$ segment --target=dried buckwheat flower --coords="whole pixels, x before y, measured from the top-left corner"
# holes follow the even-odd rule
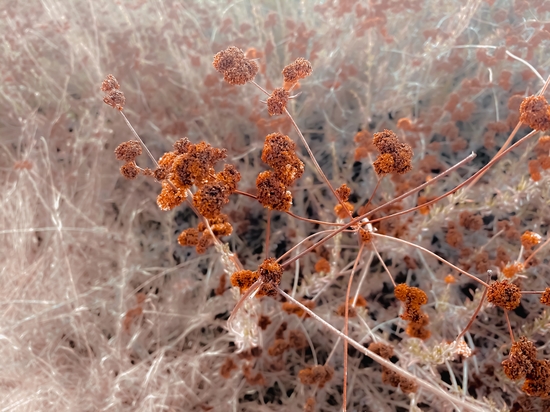
[[[316,366],[305,368],[299,371],[298,376],[302,384],[307,385],[316,385],[320,388],[324,387],[325,384],[332,379],[334,372],[331,367],[327,366],[316,365]]]
[[[258,200],[263,206],[273,210],[288,211],[292,204],[292,195],[286,190],[286,186],[278,179],[272,171],[267,171],[259,174],[256,181],[257,191],[258,189],[257,196]]]
[[[117,90],[121,87],[115,77],[111,74],[109,74],[103,81],[101,86],[101,90],[105,92],[109,92],[113,90]]]
[[[393,347],[382,342],[372,342],[369,346],[368,348],[369,350],[386,359],[390,359],[393,355]]]
[[[514,263],[506,265],[502,270],[503,275],[507,278],[509,278],[509,279],[513,277],[524,270],[524,266],[523,264],[518,262],[514,262]]]
[[[174,151],[174,153],[178,155],[185,154],[189,151],[192,145],[192,144],[187,137],[186,137],[178,139],[173,145]]]
[[[132,140],[125,142],[121,143],[115,150],[115,155],[116,159],[121,161],[128,162],[134,161],[138,156],[142,154],[142,145],[137,141]]]
[[[312,73],[312,68],[311,63],[307,60],[302,57],[298,58],[292,63],[284,67],[282,72],[284,81],[287,83],[294,83],[308,76]]]
[[[336,188],[336,192],[340,199],[345,202],[346,201],[348,201],[351,193],[351,189],[344,183],[337,189]]]
[[[182,246],[195,246],[198,244],[199,240],[199,231],[195,228],[188,228],[190,229],[183,230],[179,236],[178,237],[178,243]]]
[[[289,97],[289,92],[283,88],[277,88],[272,92],[270,96],[267,100],[267,104],[268,112],[270,116],[277,115],[282,115],[287,105]]]
[[[162,181],[162,189],[160,193],[157,198],[157,204],[161,210],[171,210],[175,207],[181,204],[185,199],[185,195],[182,195],[179,190],[173,188],[173,187],[168,181]]]
[[[546,287],[540,298],[540,302],[545,305],[550,306],[550,287]]]
[[[482,217],[476,214],[466,211],[462,211],[459,216],[459,222],[460,226],[472,231],[477,231],[483,227],[483,222]]]
[[[390,173],[404,174],[412,169],[412,165],[411,162],[413,154],[411,146],[405,143],[399,141],[395,133],[390,130],[385,129],[383,132],[375,133],[373,136],[373,143],[380,153],[373,165],[377,174],[382,175]]]
[[[224,75],[224,80],[230,84],[235,85],[242,85],[252,80],[253,80],[259,69],[257,63],[246,58],[243,51],[234,46],[231,46],[225,50],[221,51],[214,56],[213,65],[216,70]]]
[[[505,280],[503,281],[497,281],[488,286],[487,301],[506,310],[515,310],[521,303],[521,294],[520,287]]]
[[[193,203],[200,213],[206,218],[211,219],[219,215],[223,206],[229,202],[229,194],[223,182],[212,182],[214,183],[209,183],[199,188],[193,197]]]
[[[550,123],[549,106],[544,96],[529,96],[523,100],[520,106],[520,121],[526,124],[533,129],[541,131],[550,130]]]
[[[249,289],[252,285],[254,283],[258,280],[258,272],[253,272],[249,270],[243,270],[233,273],[230,278],[232,286],[240,288],[241,293],[242,293]]]
[[[530,248],[539,244],[541,240],[541,236],[538,234],[534,232],[530,231],[525,231],[521,236],[521,242],[525,249],[526,248]]]
[[[268,349],[268,352],[270,356],[279,356],[283,354],[287,349],[289,349],[290,345],[286,340],[282,339],[276,339],[272,346]]]
[[[123,176],[128,179],[134,179],[138,176],[139,172],[139,170],[134,162],[133,161],[125,164],[120,168],[120,171]]]

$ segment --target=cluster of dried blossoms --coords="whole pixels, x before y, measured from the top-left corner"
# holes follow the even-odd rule
[[[235,272],[231,275],[231,283],[234,287],[238,287],[242,293],[247,291],[256,281],[260,281],[260,287],[256,297],[267,296],[273,296],[277,294],[277,288],[280,284],[283,272],[282,266],[278,264],[274,258],[268,258],[259,266],[257,271],[243,270]]]
[[[286,66],[282,71],[284,83],[283,87],[276,88],[267,99],[267,106],[270,116],[283,114],[286,108],[290,95],[289,91],[297,85],[298,81],[304,79],[312,73],[312,67],[309,61],[303,58],[298,58],[292,63]]]
[[[266,136],[261,159],[273,169],[259,174],[256,181],[258,201],[265,207],[269,209],[281,211],[288,211],[292,204],[292,195],[288,189],[295,181],[301,177],[304,171],[304,164],[298,157],[296,153],[296,144],[287,136],[280,133],[273,133]]]
[[[325,384],[331,380],[334,374],[334,370],[330,366],[326,365],[316,365],[316,366],[305,368],[299,371],[298,376],[302,384],[307,385],[316,385],[320,388],[323,388]]]
[[[130,140],[132,141],[122,142],[115,150],[115,156],[117,160],[124,161],[125,163],[120,169],[121,174],[128,179],[135,179],[140,172],[140,168],[136,164],[135,160],[138,156],[142,154],[142,147],[139,141]]]
[[[550,106],[544,97],[545,96],[529,96],[523,100],[520,106],[520,121],[535,130],[542,131],[550,130]]]
[[[222,51],[221,51],[214,56],[213,64],[214,68],[224,76],[224,80],[230,84],[235,85],[243,85],[253,80],[259,69],[258,65],[255,61],[247,59],[244,52],[240,49],[234,46],[232,46]]]
[[[413,169],[411,164],[413,153],[411,146],[400,141],[393,131],[387,129],[382,132],[376,133],[373,136],[373,143],[379,152],[379,155],[373,164],[373,166],[377,175],[381,176],[392,173],[403,174]]]
[[[348,201],[351,194],[351,190],[344,182],[337,190],[336,188],[336,193],[342,202],[338,204],[334,207],[334,211],[337,216],[341,219],[348,217],[348,212],[353,212],[354,208],[352,204]]]
[[[102,81],[101,89],[105,94],[103,101],[108,105],[122,112],[125,102],[125,98],[124,93],[120,90],[120,86],[117,80],[113,75],[109,74],[103,82]]]
[[[409,336],[419,338],[424,340],[429,338],[431,336],[431,332],[426,328],[429,323],[429,316],[422,311],[421,306],[427,304],[428,300],[426,293],[422,290],[416,287],[410,287],[405,284],[400,284],[395,287],[394,293],[397,299],[403,302],[405,306],[405,310],[401,317],[403,319],[409,322],[406,332]]]
[[[382,381],[396,388],[398,387],[406,394],[413,393],[418,390],[418,385],[412,380],[382,365]],[[373,342],[369,345],[368,349],[383,358],[389,360],[393,355],[393,347],[392,347],[381,342]]]
[[[506,310],[513,310],[520,306],[521,302],[521,291],[518,286],[505,280],[503,281],[497,281],[490,284],[487,293],[487,301]]]
[[[537,359],[537,350],[534,344],[523,336],[519,340],[513,343],[508,358],[501,363],[506,376],[512,380],[519,380],[525,378],[522,389],[525,393],[531,396],[546,398],[550,396],[550,361]]]

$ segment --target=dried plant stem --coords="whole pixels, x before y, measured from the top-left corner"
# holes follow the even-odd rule
[[[289,255],[302,244],[307,241],[313,238],[313,237],[333,232],[335,230],[329,229],[326,230],[317,232],[303,239],[286,252],[280,257],[277,259],[277,263],[278,263],[283,259]]]
[[[374,237],[389,239],[417,248],[422,251],[428,254],[457,271],[461,273],[482,284],[483,286],[488,287],[489,285],[485,282],[473,275],[456,266],[434,253],[423,247],[411,242],[401,239],[394,237],[373,233]]]
[[[297,215],[289,211],[285,212],[285,213],[299,220],[300,220],[315,224],[332,226],[336,226],[340,227],[344,225],[345,224],[340,223],[336,223],[321,221],[305,218]]]
[[[349,309],[349,300],[354,274],[357,268],[357,265],[362,255],[365,243],[361,243],[361,245],[349,278],[345,300],[344,330],[344,334],[348,336]],[[343,381],[343,403],[342,407],[344,412],[346,412],[347,408],[347,384],[348,362],[348,344],[347,340],[344,340],[344,345],[343,356],[344,360]],[[353,306],[355,307],[355,302]]]
[[[476,173],[454,188],[442,195],[432,200],[415,207],[380,218],[372,220],[371,222],[377,222],[394,217],[409,213],[413,211],[430,205],[436,203],[440,200],[454,193],[463,187],[469,185],[473,181],[483,174],[493,165],[505,155],[520,145],[539,132],[538,130],[533,130],[501,153],[497,155]],[[373,211],[368,213],[371,214],[375,212]]]
[[[466,163],[474,159],[476,155],[473,153],[460,162],[440,174],[429,181],[384,204],[364,214],[353,219],[345,224],[340,228],[334,231],[307,249],[287,261],[282,263],[283,267],[290,264],[324,243],[348,228],[361,222],[365,218],[387,206],[403,199],[431,184],[443,177],[452,171],[460,167]]]
[[[266,231],[265,250],[265,258],[267,259],[269,256],[269,245],[270,241],[271,223],[271,214],[272,210],[268,209],[267,214],[267,222]]]
[[[485,288],[482,295],[481,299],[478,305],[471,318],[466,326],[460,333],[456,339],[457,343],[459,341],[470,328],[474,322],[478,315],[484,303],[487,292],[487,288]]]
[[[509,333],[511,338],[511,342],[514,343],[515,341],[513,332],[509,318],[508,311],[506,310],[504,310],[506,320]]]
[[[159,167],[158,163],[148,148],[135,130],[123,112],[124,111],[119,111],[119,112],[130,129],[135,137],[136,137],[143,147],[157,169]]]
[[[391,273],[387,267],[384,261],[380,255],[374,243],[375,242],[372,242],[372,246],[374,250],[377,257],[378,258],[389,277],[394,287],[396,287],[396,284]]]
[[[333,326],[297,300],[289,295],[279,287],[277,287],[278,292],[285,298],[298,306],[321,324],[330,330],[330,331],[346,341],[360,352],[369,357],[381,365],[407,378],[412,380],[432,394],[441,398],[458,406],[459,405],[467,410],[478,412],[485,412],[485,409],[454,396],[443,389],[421,379],[386,359],[369,350],[362,345]]]

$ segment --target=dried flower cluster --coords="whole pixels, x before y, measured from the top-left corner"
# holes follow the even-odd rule
[[[312,68],[311,63],[307,60],[302,57],[298,58],[292,63],[284,67],[282,72],[285,85],[287,89],[295,84],[300,80],[305,78],[312,74]]]
[[[124,161],[125,163],[120,169],[121,174],[128,179],[135,179],[138,175],[140,173],[140,169],[136,166],[135,160],[138,156],[142,154],[142,147],[140,142],[131,140],[126,142],[121,143],[115,150],[115,156],[117,160]]]
[[[550,107],[544,96],[529,96],[523,100],[520,106],[520,121],[526,124],[534,130],[545,131],[550,129]]]
[[[382,365],[382,378],[383,382],[397,388],[398,387],[406,394],[413,393],[418,390],[417,384],[412,380],[403,376],[392,370]],[[372,342],[368,349],[382,357],[389,360],[393,355],[393,347],[392,347],[381,342]]]
[[[547,287],[541,295],[540,300],[540,301],[543,305],[550,306],[550,287]]]
[[[376,173],[380,176],[392,173],[403,174],[413,169],[411,162],[413,154],[411,146],[405,143],[399,141],[397,137],[393,131],[385,129],[383,132],[375,133],[373,136],[373,143],[379,152],[379,155],[373,164]]]
[[[262,160],[270,166],[273,170],[260,173],[256,181],[256,185],[258,190],[257,196],[259,201],[263,206],[273,210],[288,211],[292,203],[292,195],[286,188],[292,185],[295,181],[301,177],[304,171],[304,164],[296,154],[296,145],[289,137],[279,133],[274,133],[266,136],[262,156]]]
[[[274,258],[268,258],[259,266],[257,271],[244,270],[235,272],[231,275],[231,283],[234,287],[238,287],[243,292],[249,289],[257,280],[261,280],[261,285],[256,297],[267,296],[273,296],[277,294],[276,289],[279,285],[281,281],[283,270]]]
[[[235,46],[231,46],[226,49],[217,53],[214,57],[213,64],[214,68],[223,75],[226,82],[233,85],[243,85],[253,80],[259,69],[258,65],[255,61],[247,59],[243,51]]]
[[[334,370],[330,366],[326,365],[322,366],[317,364],[316,366],[305,368],[299,371],[298,376],[302,384],[307,385],[316,385],[320,388],[323,388],[325,384],[331,380],[334,374]]]
[[[357,316],[357,312],[355,308],[358,307],[365,307],[367,306],[367,302],[364,297],[360,296],[358,296],[355,305],[355,307],[352,306],[354,301],[354,297],[349,299],[348,312],[348,317],[352,318],[356,316]],[[337,308],[336,313],[339,316],[345,317],[345,303],[343,303]]]
[[[272,92],[270,96],[267,100],[267,104],[268,112],[270,116],[277,115],[282,115],[287,105],[289,97],[289,92],[283,88],[277,88]]]
[[[348,211],[353,213],[354,208],[352,204],[348,200],[351,194],[351,189],[344,182],[337,190],[336,188],[336,193],[343,203],[344,205],[343,207],[341,203],[339,203],[334,207],[334,211],[339,218],[343,219],[349,216]],[[345,210],[344,208],[345,205]]]
[[[400,284],[395,287],[394,293],[397,299],[403,302],[405,306],[405,310],[401,317],[403,319],[409,322],[406,332],[409,336],[419,338],[424,340],[429,338],[431,336],[431,332],[426,327],[429,323],[429,316],[422,311],[421,306],[426,304],[428,300],[426,293],[422,290],[416,287],[410,287],[405,284]]]
[[[538,360],[536,346],[523,335],[519,340],[513,343],[511,348],[509,357],[502,362],[503,370],[507,377],[513,380],[525,379],[522,389],[527,395],[538,397],[546,397],[550,396],[550,362],[546,360]]]
[[[117,80],[113,75],[109,74],[103,82],[102,81],[101,89],[105,94],[103,101],[108,105],[122,112],[125,102],[125,98],[124,93],[120,90],[120,86]]]
[[[517,285],[510,283],[506,280],[502,281],[496,281],[489,286],[487,293],[487,301],[506,310],[515,310],[521,303],[521,293],[520,289]]]
[[[293,314],[301,318],[306,318],[310,316],[299,306],[291,302],[284,302],[282,305],[282,310],[289,314]],[[310,309],[314,309],[316,305],[315,301],[303,299],[301,302],[303,305]]]
[[[178,243],[182,246],[194,246],[199,254],[203,254],[213,242],[213,238],[205,223],[200,222],[197,228],[189,228],[182,231],[178,237]],[[208,220],[210,228],[214,236],[219,237],[231,235],[233,229],[231,224],[228,222],[228,218],[226,214],[221,214]]]

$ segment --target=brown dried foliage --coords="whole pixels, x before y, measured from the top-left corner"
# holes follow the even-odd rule
[[[540,302],[544,305],[550,306],[550,287],[546,287],[540,298]]]
[[[243,51],[235,46],[232,46],[219,52],[214,56],[213,65],[218,72],[222,73],[226,82],[233,85],[243,85],[253,80],[259,69],[258,65],[255,61],[247,59]]]
[[[121,175],[127,179],[131,179],[130,180],[134,179],[138,176],[139,172],[138,168],[134,162],[129,162],[120,167],[120,171]]]
[[[305,78],[312,74],[312,67],[310,62],[303,58],[298,58],[292,63],[284,67],[283,71],[282,71],[284,82],[289,84],[293,84],[300,80]]]

